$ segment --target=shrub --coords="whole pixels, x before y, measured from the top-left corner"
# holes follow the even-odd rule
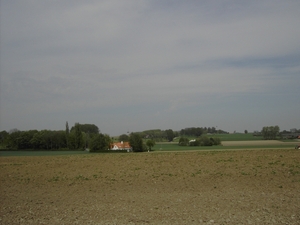
[[[200,144],[199,140],[197,138],[197,140],[189,142],[189,145],[192,146],[199,146]]]
[[[216,138],[210,138],[210,139],[212,143],[212,145],[220,145],[221,143],[221,142],[220,138],[214,137]]]
[[[178,145],[181,146],[188,146],[189,144],[189,139],[185,137],[181,137],[179,140],[179,141]]]
[[[211,138],[206,137],[208,136],[204,136],[202,137],[201,137],[198,139],[200,144],[200,146],[212,146],[213,144],[210,139]]]

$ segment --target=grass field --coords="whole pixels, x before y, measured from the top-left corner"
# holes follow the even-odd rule
[[[51,156],[68,155],[87,154],[89,153],[85,151],[0,151],[0,155],[1,157],[10,156]]]
[[[222,139],[220,140],[223,141],[244,141],[257,140],[261,140],[263,139],[262,136],[253,136],[253,134],[251,133],[246,134],[242,133],[236,133],[234,134],[216,134],[206,135],[206,136],[214,138],[214,137]],[[184,136],[190,139],[194,139],[196,137],[190,136]],[[178,142],[179,140],[178,136],[174,141]]]
[[[221,139],[221,141],[245,141],[258,140],[262,140],[262,136],[253,136],[253,134],[251,133],[246,134],[242,133],[237,133],[233,134],[222,134],[206,135],[209,137],[216,137]]]

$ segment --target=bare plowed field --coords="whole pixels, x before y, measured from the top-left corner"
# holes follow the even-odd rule
[[[5,157],[0,158],[1,175],[0,179],[1,191],[1,199],[0,224],[300,224],[300,150],[283,150],[226,151],[214,152],[154,153],[100,154],[76,155],[71,156]]]
[[[282,142],[277,140],[253,140],[249,141],[222,141],[222,145],[225,146],[269,146],[274,146],[278,145],[278,146],[282,145],[286,145],[287,144],[286,142]],[[299,142],[291,142],[288,144],[295,144],[295,145]]]

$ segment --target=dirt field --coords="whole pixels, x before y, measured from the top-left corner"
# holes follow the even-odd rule
[[[168,153],[93,154],[67,156],[7,157],[0,157],[1,177],[1,198],[0,224],[290,224],[300,224],[300,150],[263,150],[241,151]]]
[[[271,145],[269,146],[275,145],[279,145],[277,146],[289,144],[293,144],[295,145],[300,143],[296,141],[292,142],[284,142],[276,140],[252,140],[250,141],[222,141],[222,145],[225,146],[264,146]]]

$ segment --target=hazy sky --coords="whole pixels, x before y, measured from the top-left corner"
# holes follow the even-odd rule
[[[37,129],[64,130],[66,121],[72,126],[75,122],[96,124],[103,133],[114,135],[149,129],[169,129],[178,130],[188,127],[215,127],[231,132],[238,132],[260,130],[264,126],[280,125],[281,130],[300,127],[300,0],[261,0],[257,1],[223,0],[191,0],[187,1],[171,0],[58,0],[1,0],[0,25],[0,70],[1,74],[0,109],[0,130],[9,130],[15,128],[22,130]]]

